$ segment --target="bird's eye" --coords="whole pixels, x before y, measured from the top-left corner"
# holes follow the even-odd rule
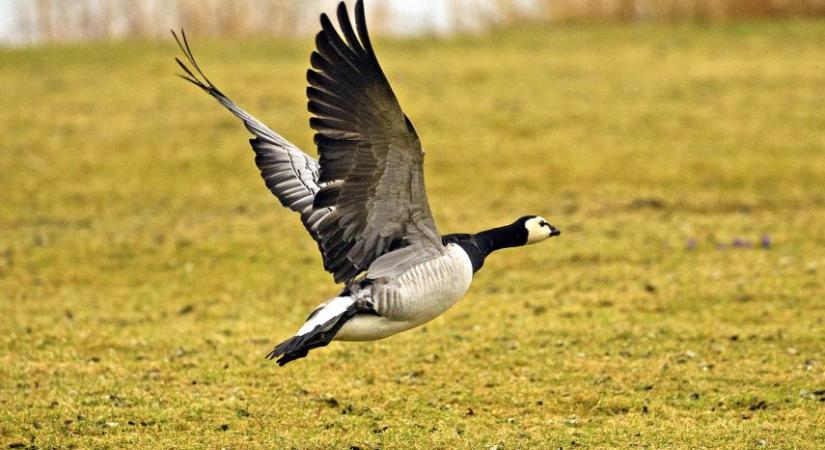
[[[545,221],[541,221],[540,224],[541,227],[546,227],[544,226],[550,227],[550,224],[549,223]]]

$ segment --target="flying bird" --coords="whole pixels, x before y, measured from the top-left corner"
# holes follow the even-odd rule
[[[307,73],[308,108],[319,159],[314,159],[231,101],[207,77],[196,62],[184,32],[173,35],[188,63],[175,59],[184,72],[180,76],[206,92],[239,118],[254,136],[250,141],[256,164],[267,187],[284,206],[299,214],[303,225],[317,243],[326,270],[332,274],[335,282],[345,285],[339,294],[317,307],[295,334],[279,344],[266,356],[282,365],[308,355],[309,351],[336,341],[365,341],[381,339],[426,323],[444,312],[464,296],[486,257],[495,250],[532,244],[560,235],[560,231],[539,215],[524,215],[510,224],[473,234],[440,234],[431,213],[425,188],[423,170],[424,150],[411,120],[405,115],[377,59],[367,29],[363,1],[355,3],[353,25],[344,1],[337,8],[338,31],[325,13],[320,16],[321,31],[317,34]]]

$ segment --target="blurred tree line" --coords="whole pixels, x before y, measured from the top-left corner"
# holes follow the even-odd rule
[[[148,38],[167,37],[168,29],[182,26],[199,35],[226,36],[286,36],[303,35],[314,29],[319,11],[332,11],[338,0],[6,0],[6,9],[1,14],[9,14],[13,39],[19,43],[118,38]],[[691,20],[720,21],[738,18],[804,16],[825,16],[825,0],[415,0],[368,0],[367,7],[372,27],[377,32],[428,33],[466,32],[527,21],[646,20]],[[405,24],[417,16],[417,26]]]

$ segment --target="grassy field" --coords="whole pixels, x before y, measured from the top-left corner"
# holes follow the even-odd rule
[[[281,209],[258,177],[242,126],[208,97],[175,77],[173,43],[88,45],[0,51],[0,432],[0,446],[12,448],[494,448],[820,448],[825,439],[825,183],[825,22],[795,21],[767,24],[523,28],[478,38],[377,42],[379,56],[427,150],[427,183],[436,220],[442,232],[478,231],[532,212],[546,216],[565,233],[543,245],[500,252],[490,259],[462,303],[428,325],[376,343],[336,343],[282,369],[263,359],[273,344],[295,332],[311,308],[337,291],[295,215]],[[195,51],[211,78],[229,95],[301,147],[314,153],[305,110],[304,75],[312,42],[206,41],[193,36]]]

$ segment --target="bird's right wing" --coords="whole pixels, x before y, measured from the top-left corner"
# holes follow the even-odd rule
[[[325,185],[319,182],[319,166],[317,161],[302,151],[258,120],[239,107],[221,92],[203,73],[195,60],[183,30],[180,38],[172,31],[174,37],[192,68],[188,67],[184,62],[177,58],[176,60],[185,73],[181,77],[208,93],[242,121],[255,138],[250,140],[251,145],[256,154],[255,162],[267,187],[279,199],[283,206],[301,214],[301,219],[305,227],[317,242],[320,238],[317,231],[317,223],[330,212],[330,208],[313,209],[315,194]]]

